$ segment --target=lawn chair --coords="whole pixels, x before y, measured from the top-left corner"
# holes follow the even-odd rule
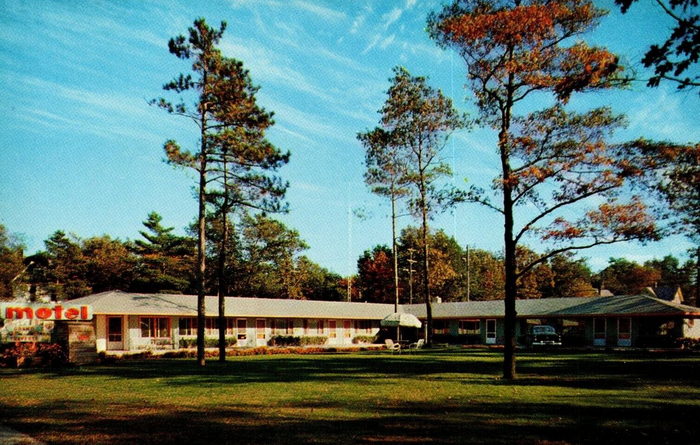
[[[424,339],[419,339],[418,341],[409,345],[408,350],[409,352],[424,348],[423,347],[425,342]]]
[[[401,353],[401,345],[398,343],[394,343],[393,339],[386,339],[385,342],[387,349],[392,351],[392,353],[397,352]]]

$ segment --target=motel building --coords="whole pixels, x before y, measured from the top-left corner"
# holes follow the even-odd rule
[[[700,338],[700,308],[663,300],[645,295],[607,297],[518,300],[516,306],[518,321],[516,334],[522,345],[529,326],[539,324],[553,325],[563,338],[564,345],[587,347],[645,347],[671,343],[678,338]],[[79,332],[83,339],[87,338],[96,352],[115,353],[180,349],[193,346],[197,328],[197,297],[190,295],[144,294],[109,291],[43,307],[33,306],[32,317],[51,321],[57,332]],[[266,347],[274,337],[313,337],[313,341],[304,343],[332,347],[368,343],[380,338],[380,321],[394,312],[394,304],[226,297],[225,301],[227,342],[234,347]],[[480,345],[503,345],[504,301],[432,303],[433,333],[436,343]],[[205,338],[218,339],[217,319],[218,297],[206,297]],[[21,303],[4,303],[0,318],[0,335],[15,318],[27,318],[29,312],[22,309]],[[422,321],[426,318],[425,304],[399,305],[399,311],[414,315]],[[422,328],[410,334],[420,337],[426,335]]]

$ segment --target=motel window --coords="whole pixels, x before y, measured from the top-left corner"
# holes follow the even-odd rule
[[[459,320],[459,335],[480,335],[480,320]]]
[[[183,317],[179,319],[179,335],[184,336],[196,336],[197,332],[197,318],[191,317]]]
[[[218,318],[212,317],[207,317],[205,320],[205,335],[207,336],[214,337],[218,336]]]
[[[355,330],[359,333],[363,333],[370,334],[375,326],[374,325],[373,321],[369,320],[357,320],[355,323]]]
[[[170,319],[161,317],[143,317],[140,319],[141,337],[144,338],[165,338],[170,337],[169,330],[170,332]]]
[[[274,319],[273,323],[274,335],[293,335],[293,320],[289,319]]]
[[[593,318],[594,334],[594,339],[602,340],[606,339],[606,319],[600,318]]]
[[[231,336],[235,335],[236,327],[236,319],[228,317],[227,319],[226,317],[226,334],[227,336]]]
[[[305,333],[311,335],[324,335],[325,329],[324,320],[316,320],[313,319],[309,320],[305,320]]]
[[[344,335],[346,338],[350,338],[351,336],[351,334],[352,324],[350,320],[345,320],[343,323]]]
[[[631,338],[631,318],[620,318],[618,321],[618,338],[627,340]]]
[[[337,338],[337,322],[334,320],[329,320],[329,332],[330,330],[329,337],[332,338]]]
[[[433,333],[438,334],[448,334],[449,332],[449,322],[446,320],[434,320],[433,323]]]

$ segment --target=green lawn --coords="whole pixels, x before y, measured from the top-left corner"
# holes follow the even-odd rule
[[[547,354],[519,354],[520,380],[509,383],[500,379],[501,357],[497,352],[452,350],[440,352],[428,351],[412,355],[377,353],[236,357],[223,364],[212,361],[203,369],[197,368],[192,360],[123,361],[112,365],[90,366],[59,371],[37,370],[0,370],[0,421],[48,443],[255,443],[266,444],[293,443],[523,443],[527,444],[610,443],[686,444],[700,443],[700,356],[627,353]]]

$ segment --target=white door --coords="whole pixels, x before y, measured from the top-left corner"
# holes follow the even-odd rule
[[[486,322],[486,344],[491,345],[496,344],[497,335],[496,328],[496,319],[487,319]]]

